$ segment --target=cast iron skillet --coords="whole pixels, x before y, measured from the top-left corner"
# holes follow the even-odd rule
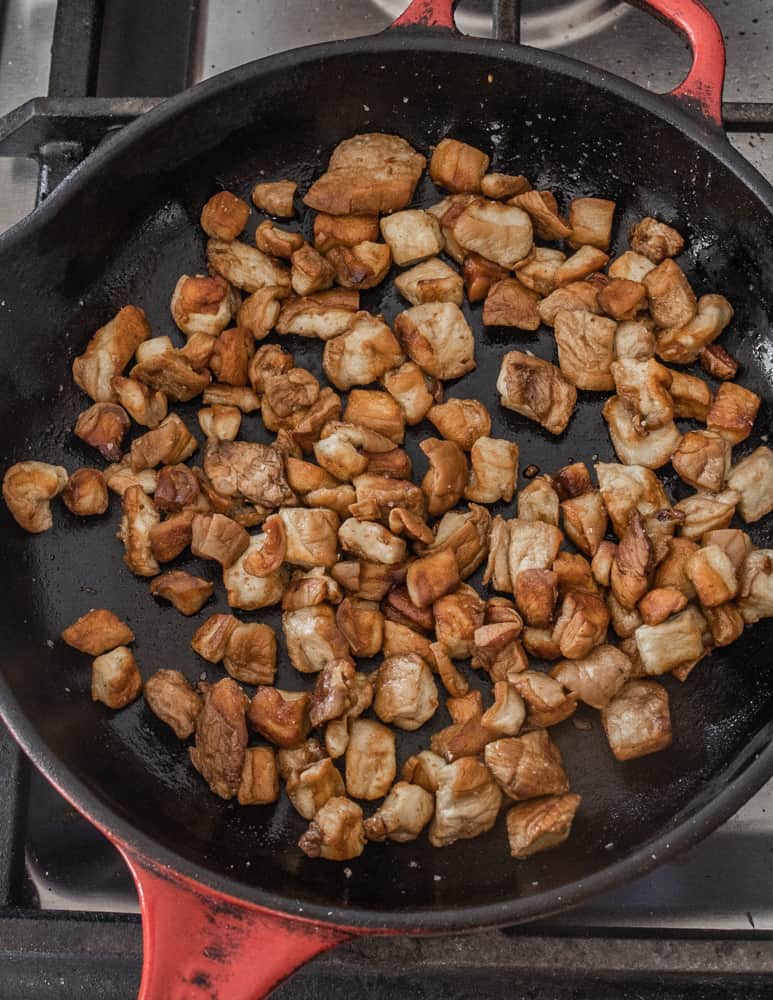
[[[176,334],[167,306],[177,276],[202,270],[204,237],[197,224],[201,204],[220,186],[246,197],[257,177],[293,176],[304,190],[339,139],[372,129],[401,134],[423,151],[447,134],[493,151],[494,168],[524,174],[564,199],[590,193],[618,200],[615,253],[623,249],[630,221],[649,213],[674,224],[688,239],[682,262],[698,292],[721,291],[731,299],[737,314],[724,342],[743,364],[741,381],[765,399],[753,436],[737,452],[751,451],[769,424],[771,385],[767,316],[773,297],[773,191],[731,148],[718,125],[724,53],[718,27],[696,0],[652,0],[644,5],[672,20],[692,40],[695,64],[677,99],[657,97],[617,78],[555,55],[458,35],[452,28],[452,0],[415,1],[396,29],[375,37],[303,49],[240,67],[172,99],[127,128],[92,155],[40,209],[0,240],[1,464],[33,457],[75,468],[95,459],[69,432],[86,401],[71,383],[70,364],[95,329],[128,301],[146,308],[155,334]],[[179,668],[195,681],[205,665],[189,649],[190,634],[205,615],[226,609],[222,593],[193,622],[148,598],[147,583],[126,573],[116,539],[117,505],[98,523],[80,521],[56,503],[55,530],[31,538],[0,511],[8,582],[0,611],[0,711],[24,748],[48,778],[122,849],[137,878],[144,910],[146,965],[142,997],[257,997],[309,956],[357,931],[439,932],[523,921],[560,909],[653,866],[721,823],[772,774],[773,678],[765,661],[773,631],[766,621],[705,660],[684,685],[668,679],[676,737],[670,751],[624,765],[613,762],[594,713],[590,733],[567,722],[555,731],[572,783],[584,800],[570,840],[559,849],[516,864],[508,855],[503,819],[487,837],[435,851],[424,838],[409,845],[370,845],[362,858],[345,865],[306,860],[295,845],[303,824],[284,798],[277,807],[240,809],[211,795],[187,761],[187,752],[140,701],[118,714],[90,702],[88,660],[59,641],[61,629],[92,606],[109,606],[136,629],[136,656],[146,674],[162,667]],[[568,432],[556,439],[498,406],[493,388],[502,355],[515,344],[553,358],[552,337],[481,329],[479,306],[466,310],[478,334],[478,370],[449,391],[486,400],[494,416],[494,436],[515,435],[522,461],[550,471],[571,460],[614,459],[596,396],[583,394]],[[367,294],[364,306],[392,318],[401,306],[391,292]],[[298,364],[319,370],[320,345],[294,342]],[[308,683],[283,662],[277,684],[297,689]],[[429,740],[425,731],[400,739],[402,758]],[[770,543],[765,523],[750,531],[758,546]],[[243,433],[260,438],[259,420],[246,418]],[[426,181],[416,195],[419,206],[435,198]],[[275,612],[260,616],[276,626]]]

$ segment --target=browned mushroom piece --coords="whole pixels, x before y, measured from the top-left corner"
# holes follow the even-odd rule
[[[541,321],[536,307],[539,300],[538,294],[525,286],[516,278],[508,277],[497,281],[491,287],[486,296],[483,309],[483,322],[485,326],[498,326],[511,327],[531,332],[537,331]]]
[[[434,811],[434,800],[431,794],[418,785],[400,781],[394,785],[379,808],[364,824],[365,836],[372,841],[389,840],[402,843],[416,839],[431,819]]]
[[[407,362],[383,375],[384,388],[399,402],[405,416],[406,423],[413,425],[420,422],[426,415],[435,402],[432,382],[436,381],[431,379],[413,362]]]
[[[567,695],[562,684],[549,675],[541,672],[527,670],[507,679],[523,700],[528,710],[526,720],[529,727],[534,728],[539,727],[543,728],[556,725],[573,715],[577,706],[577,697],[574,693]]]
[[[162,721],[171,727],[178,739],[185,740],[193,734],[197,720],[203,706],[203,700],[191,686],[186,678],[180,671],[163,669],[155,672],[146,682],[144,688],[145,701],[153,713]]]
[[[317,250],[309,244],[305,244],[291,253],[291,283],[293,291],[299,296],[310,295],[330,288],[333,284],[336,277],[336,272],[332,263],[328,260]]]
[[[724,296],[711,294],[702,296],[697,303],[697,311],[687,320],[678,321],[672,324],[665,324],[670,328],[659,331],[657,335],[657,353],[663,360],[683,364],[691,363],[696,360],[701,350],[714,342],[733,318],[733,308]],[[687,309],[680,315],[689,316],[689,310]],[[676,268],[672,261],[666,263]]]
[[[223,582],[226,588],[227,600],[230,606],[244,610],[256,610],[279,603],[282,597],[287,575],[282,567],[259,577],[247,569],[256,560],[260,561],[262,570],[264,563],[264,555],[263,550],[269,539],[266,533],[250,537],[249,546],[244,551],[231,565],[223,568]]]
[[[131,650],[125,646],[120,646],[98,656],[92,661],[91,696],[93,701],[100,701],[109,708],[116,710],[123,708],[135,700],[142,692],[142,680],[140,672]]]
[[[470,839],[490,830],[496,821],[502,799],[501,792],[485,765],[473,757],[464,757],[437,769],[436,780],[435,814],[429,830],[429,841],[435,847],[448,846],[460,839]]]
[[[522,628],[522,624],[519,617],[516,621],[489,622],[475,629],[473,636],[473,645],[471,666],[475,669],[485,669],[494,682],[505,681],[526,669],[528,664],[523,648],[519,640]]]
[[[254,293],[266,287],[290,289],[290,275],[286,266],[263,253],[258,249],[240,241],[227,242],[219,239],[210,238],[207,245],[207,261],[211,272],[219,275],[232,285],[247,293]]]
[[[238,623],[229,630],[222,658],[223,667],[234,679],[246,684],[259,685],[273,685],[276,671],[276,638],[271,627],[263,623]]]
[[[621,689],[631,675],[632,667],[630,658],[616,646],[604,644],[593,649],[589,655],[581,659],[565,660],[552,669],[551,676],[578,699],[594,708],[603,709]]]
[[[680,233],[668,225],[648,216],[642,219],[633,226],[630,233],[630,243],[633,251],[644,256],[657,265],[666,258],[674,257],[681,253],[685,245],[684,240]]]
[[[605,251],[609,249],[613,219],[616,206],[614,201],[592,197],[580,197],[574,199],[570,206],[569,223],[572,231],[569,240],[569,245],[575,248],[585,245],[590,245]]]
[[[80,388],[96,402],[115,402],[117,397],[111,383],[112,377],[121,373],[131,359],[139,345],[150,337],[150,327],[143,310],[133,306],[125,306],[104,326],[93,335],[84,353],[74,360],[72,366],[73,379]]]
[[[487,767],[501,789],[509,798],[518,801],[545,795],[558,795],[568,792],[569,787],[560,752],[543,728],[516,737],[505,738],[488,743],[484,751],[484,759]]]
[[[668,692],[661,684],[647,680],[630,680],[602,711],[602,721],[612,752],[617,760],[625,761],[657,752],[671,745],[672,739]]]
[[[679,531],[684,538],[699,540],[708,531],[725,528],[729,525],[740,498],[738,491],[727,489],[719,493],[697,492],[681,500],[674,506],[674,510],[683,514],[683,519]]]
[[[351,248],[340,246],[336,246],[327,253],[327,261],[332,269],[334,277],[338,284],[347,289],[366,290],[374,287],[384,280],[392,263],[391,249],[387,243],[363,242]]]
[[[517,194],[509,199],[507,204],[516,206],[524,210],[531,218],[535,234],[538,238],[548,240],[558,240],[563,239],[571,235],[571,227],[559,216],[557,200],[552,192],[531,190]]]
[[[430,176],[435,183],[453,192],[471,192],[476,193],[481,191],[482,180],[490,161],[489,156],[473,146],[455,139],[445,138],[435,147],[429,166]]]
[[[581,801],[580,795],[568,794],[544,797],[536,800],[523,802],[511,808],[507,814],[507,831],[511,856],[518,859],[525,859],[537,853],[557,847],[569,838],[573,819]]]
[[[461,307],[463,301],[464,283],[462,277],[452,268],[438,257],[432,257],[397,275],[394,283],[401,295],[413,306],[431,302],[451,302]]]
[[[61,637],[65,643],[82,652],[95,656],[120,646],[124,646],[134,640],[134,632],[112,612],[106,609],[92,609],[63,631]]]
[[[642,282],[645,275],[655,267],[654,263],[641,254],[631,251],[626,251],[610,263],[607,272],[610,278],[623,278],[637,282]]]
[[[83,517],[101,515],[107,510],[109,502],[108,492],[103,473],[97,469],[89,468],[81,468],[76,470],[69,477],[62,493],[62,499],[65,505],[74,515]]]
[[[268,686],[259,686],[248,707],[247,718],[250,727],[276,746],[288,749],[301,747],[310,729],[310,722],[308,716],[310,695],[305,692],[291,692]]]
[[[259,224],[255,233],[255,243],[259,250],[266,254],[287,260],[291,259],[293,253],[305,245],[302,233],[288,231],[278,227],[270,220],[266,219]]]
[[[592,274],[603,269],[609,260],[609,256],[601,250],[590,245],[583,245],[567,259],[562,254],[553,276],[553,287],[543,294],[547,294],[555,288],[583,280]]]
[[[123,454],[121,444],[131,422],[124,408],[116,403],[108,402],[97,402],[79,415],[74,430],[75,435],[89,445],[97,449],[108,462],[119,462]]]
[[[179,611],[187,616],[197,613],[213,593],[214,585],[210,582],[181,570],[174,570],[155,577],[150,585],[150,593],[154,596],[167,600]]]
[[[436,600],[432,607],[437,641],[442,644],[450,657],[454,659],[465,659],[472,655],[475,631],[483,625],[485,605],[477,591],[467,584],[460,584],[455,591]]]
[[[169,562],[179,555],[191,544],[192,536],[192,523],[196,512],[189,510],[168,516],[164,521],[153,523],[150,528],[149,535],[150,551],[154,559],[159,563]]]
[[[727,479],[728,487],[739,493],[738,512],[746,523],[754,523],[773,510],[773,453],[768,446],[760,446],[753,452],[736,463],[732,468]]]
[[[459,717],[452,725],[435,732],[430,739],[431,750],[443,758],[447,763],[466,757],[476,757],[480,755],[487,744],[497,735],[483,725],[479,708]],[[457,697],[448,701],[464,702],[465,698]],[[469,698],[472,692],[465,697]]]
[[[326,341],[346,332],[354,319],[359,307],[359,292],[351,289],[334,288],[329,290],[303,297],[293,296],[283,303],[281,310],[274,318],[277,332],[281,334],[293,333],[305,337],[311,337]]]
[[[736,596],[738,585],[735,567],[726,553],[718,545],[705,545],[689,557],[685,565],[685,572],[695,588],[699,601],[703,607],[715,607],[726,603]]]
[[[424,659],[413,652],[403,655],[386,657],[375,676],[373,709],[378,718],[403,730],[412,731],[418,729],[434,715],[439,703],[437,689],[430,669]]]
[[[320,671],[331,661],[348,657],[349,653],[348,643],[336,624],[335,613],[330,606],[321,604],[283,613],[282,622],[287,651],[293,665],[300,673],[315,673]]]
[[[746,624],[753,624],[764,618],[773,617],[773,549],[758,549],[749,553],[742,564],[739,577],[738,607]]]
[[[199,333],[214,337],[228,326],[239,305],[239,294],[223,277],[199,275],[192,276],[185,274],[179,278],[172,295],[170,307],[173,320],[179,329],[189,337]],[[145,359],[138,356],[138,361]]]
[[[455,554],[450,550],[441,550],[412,561],[407,569],[406,582],[411,601],[417,606],[423,608],[429,607],[438,599],[456,589],[460,582],[458,563]]]
[[[499,393],[501,405],[539,423],[553,434],[561,434],[567,427],[576,403],[576,388],[557,367],[546,361],[518,351],[511,351],[504,357],[496,386]]]
[[[314,245],[317,250],[324,253],[336,246],[352,247],[363,242],[373,242],[377,240],[379,232],[378,219],[376,215],[332,215],[319,211],[314,218]]]
[[[563,517],[563,528],[568,538],[583,552],[593,557],[602,543],[607,530],[608,516],[600,491],[592,490],[577,497],[572,497],[561,502],[561,509]]]
[[[638,603],[638,610],[645,625],[659,625],[672,615],[677,613],[685,608],[687,604],[687,597],[681,590],[671,587],[656,587],[648,592]]]
[[[336,623],[347,642],[352,655],[356,657],[372,657],[381,649],[383,641],[383,627],[384,619],[377,602],[367,601],[360,598],[346,597],[339,604],[336,613]]]
[[[49,501],[63,491],[67,483],[68,477],[66,470],[62,467],[36,461],[25,461],[10,466],[4,474],[2,487],[3,497],[10,512],[21,528],[30,533],[40,533],[52,528],[53,520]]]
[[[580,659],[586,657],[593,648],[605,641],[609,619],[609,612],[603,600],[597,595],[580,591],[569,591],[564,598],[554,625],[553,634],[563,656],[569,659]]]
[[[345,796],[346,791],[343,779],[330,758],[324,758],[301,769],[293,769],[286,779],[287,795],[295,808],[306,820],[311,820],[330,799]]]
[[[195,768],[207,782],[214,793],[225,799],[231,799],[237,794],[244,764],[247,742],[247,729],[245,718],[247,699],[240,687],[231,678],[225,678],[206,688],[203,698],[203,705],[196,721],[195,746],[190,749],[190,758]]]
[[[715,431],[733,445],[743,442],[751,433],[761,402],[760,398],[756,393],[734,383],[724,382],[719,388],[706,418],[707,429]]]
[[[398,314],[394,322],[395,332],[405,353],[428,375],[441,379],[451,379],[460,377],[475,368],[473,332],[458,305],[452,302],[430,302],[413,307]]]
[[[637,465],[623,465],[616,463],[597,463],[595,467],[603,500],[608,511],[614,532],[619,536],[625,531],[630,517],[634,510],[638,510],[644,517],[668,506],[668,499],[659,478],[650,469]]]
[[[464,453],[455,442],[429,438],[420,442],[420,448],[429,460],[430,466],[421,485],[427,500],[427,511],[432,516],[440,516],[458,503],[462,496],[468,481],[468,466]]]
[[[239,805],[265,805],[275,802],[279,795],[280,788],[276,762],[276,756],[274,750],[269,747],[248,747],[245,753],[244,763],[237,794]]]
[[[328,800],[322,808],[317,812],[308,829],[299,840],[298,845],[303,852],[310,857],[338,861],[350,860],[361,855],[366,843],[364,831],[362,809],[348,798],[337,796]]]
[[[505,279],[510,277],[510,273],[507,269],[477,253],[472,252],[464,255],[462,266],[464,283],[468,301],[473,303],[487,299],[492,287]],[[526,265],[530,258],[526,258],[522,263]]]
[[[559,518],[559,496],[549,478],[541,476],[534,479],[518,492],[517,500],[518,504],[518,519],[525,521],[540,521],[557,526]]]
[[[637,511],[631,516],[628,526],[621,536],[611,568],[610,581],[612,591],[617,601],[625,608],[634,609],[648,589],[648,578],[654,562],[652,544],[645,530],[641,516]]]
[[[211,197],[205,204],[202,210],[200,219],[202,228],[210,236],[225,240],[233,240],[243,231],[249,217],[249,206],[240,198],[227,191],[221,191]]]
[[[682,480],[696,489],[717,492],[721,491],[730,472],[731,456],[731,444],[715,431],[688,431],[682,438],[672,458],[673,467]]]
[[[554,329],[558,350],[560,370],[578,388],[590,390],[610,390],[615,386],[610,369],[614,359],[614,345],[616,326],[614,320],[580,311],[559,310],[555,316]]]
[[[739,368],[739,363],[721,344],[713,343],[701,348],[698,354],[701,366],[709,375],[723,381],[733,380],[736,376]]]
[[[204,659],[211,663],[219,663],[224,657],[229,639],[239,623],[235,617],[227,614],[213,614],[197,630],[191,641],[191,645],[195,652]]]
[[[668,330],[686,326],[694,319],[698,311],[698,304],[694,293],[686,277],[680,267],[671,259],[667,258],[644,276],[643,283],[647,291],[650,312],[657,326]]]
[[[405,479],[367,473],[354,477],[353,481],[356,491],[356,503],[351,505],[350,513],[357,518],[388,521],[392,512],[399,509],[412,514],[421,519],[425,516],[425,500],[424,495],[419,487]]]
[[[159,472],[153,499],[158,510],[165,513],[176,513],[195,504],[199,496],[200,491],[199,482],[192,469],[182,463],[164,466]]]
[[[410,266],[418,263],[441,252],[444,246],[444,241],[438,220],[434,215],[419,209],[410,209],[394,213],[381,219],[380,227],[383,238],[390,248],[394,262],[400,266]]]
[[[651,358],[640,360],[632,358],[622,358],[612,363],[610,368],[618,396],[633,416],[634,428],[642,435],[671,424],[675,415],[675,404],[670,392],[673,381],[673,373]]]
[[[357,718],[350,723],[350,734],[345,756],[345,776],[347,792],[351,797],[372,800],[383,797],[391,786],[396,775],[395,736],[393,732],[381,723],[369,719]]]
[[[557,574],[551,570],[533,568],[522,570],[517,574],[514,591],[516,605],[527,624],[537,627],[546,628],[552,624],[557,600]]]
[[[217,561],[224,568],[231,566],[246,550],[250,542],[250,537],[244,528],[231,519],[222,514],[196,514],[192,523],[191,551],[196,556]]]
[[[401,444],[404,438],[404,415],[399,402],[388,392],[371,390],[351,389],[343,416],[344,422],[365,427],[387,437],[396,444]]]
[[[643,671],[646,675],[655,676],[666,673],[685,663],[689,663],[703,655],[704,649],[702,623],[689,607],[656,626],[642,624],[635,631],[636,644]]]
[[[251,197],[254,205],[261,211],[277,217],[290,218],[295,214],[293,202],[297,186],[294,181],[284,179],[276,181],[260,182],[252,188]]]
[[[538,306],[538,311],[543,323],[550,327],[554,326],[555,318],[558,312],[563,310],[588,312],[597,315],[602,312],[598,304],[598,294],[596,289],[590,281],[579,281],[558,288],[541,300]]]
[[[125,548],[124,561],[131,572],[139,576],[154,576],[160,572],[160,567],[152,552],[150,533],[153,527],[159,524],[160,518],[153,502],[144,492],[140,486],[136,485],[126,489],[122,497],[122,516],[117,536],[123,543]]]
[[[471,449],[476,440],[489,434],[491,430],[491,417],[484,404],[478,400],[470,399],[462,399],[454,397],[441,404],[433,405],[427,414],[427,418],[436,428],[445,439],[455,442],[459,447],[466,451]]]
[[[387,372],[401,364],[404,359],[398,342],[389,327],[380,319],[365,312],[359,312],[354,315],[346,332],[326,342],[323,354],[323,365],[326,376],[338,389],[347,390],[357,385],[367,385],[377,380]]]
[[[639,465],[647,468],[656,469],[667,463],[678,445],[681,435],[673,421],[667,422],[654,431],[643,428],[638,414],[632,412],[621,397],[616,395],[608,398],[602,409],[602,415],[607,423],[610,436],[618,458],[626,465]]]
[[[223,497],[230,499],[246,500],[270,509],[287,503],[294,498],[285,478],[283,456],[272,446],[243,441],[233,441],[209,440],[204,447],[203,458],[203,470],[215,491]]]

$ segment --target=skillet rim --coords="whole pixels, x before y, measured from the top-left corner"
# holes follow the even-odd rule
[[[237,902],[325,925],[410,933],[444,933],[510,925],[549,916],[654,868],[694,844],[732,816],[773,774],[773,742],[755,753],[752,745],[762,742],[764,730],[757,732],[736,764],[742,767],[718,795],[673,829],[642,844],[628,856],[560,889],[473,906],[419,910],[379,911],[346,904],[320,905],[264,890],[191,861],[162,844],[119,815],[66,766],[40,736],[32,720],[22,711],[4,675],[0,672],[0,715],[28,757],[50,782],[92,823],[118,840],[143,863],[154,864],[228,896]],[[88,182],[131,149],[144,133],[228,90],[267,73],[292,71],[328,57],[367,54],[389,57],[408,47],[434,53],[484,56],[505,64],[536,67],[570,79],[580,80],[649,112],[700,144],[739,179],[773,216],[773,186],[731,146],[724,132],[674,98],[651,93],[615,75],[562,55],[436,29],[404,28],[353,39],[306,46],[260,59],[224,72],[160,103],[107,139],[66,177],[46,201],[0,237],[0,255],[24,252],[24,245]]]

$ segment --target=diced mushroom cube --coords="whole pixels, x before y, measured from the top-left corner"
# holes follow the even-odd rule
[[[686,277],[680,267],[669,257],[646,274],[642,280],[647,292],[650,312],[658,327],[667,329],[682,327],[691,322],[697,314],[698,308],[696,297]]]
[[[130,649],[125,646],[120,646],[96,657],[92,664],[91,694],[92,700],[101,702],[111,709],[121,709],[135,700],[142,691],[142,678],[135,659]]]
[[[521,803],[511,808],[507,815],[507,827],[510,852],[514,858],[524,859],[542,851],[549,850],[562,844],[569,836],[574,816],[581,800],[578,794],[564,794]]]
[[[533,245],[533,228],[530,216],[519,207],[480,199],[473,201],[465,208],[454,222],[452,228],[453,237],[461,248],[468,253],[475,253],[505,268],[511,269],[528,255]]]
[[[366,843],[364,832],[362,809],[355,803],[344,797],[335,797],[328,800],[315,816],[306,832],[298,842],[301,850],[310,857],[338,861],[353,859],[362,854]]]
[[[754,392],[734,383],[725,382],[719,388],[706,418],[708,428],[718,433],[733,445],[737,444],[749,437],[760,406],[760,397]]]
[[[733,466],[728,477],[728,486],[739,493],[738,511],[746,523],[756,522],[773,510],[773,453],[768,446],[760,446],[754,452],[742,459]]]
[[[275,802],[279,795],[279,783],[274,750],[268,747],[251,747],[246,750],[243,768],[237,793],[237,798],[240,805],[265,805]]]
[[[287,794],[296,810],[307,820],[312,820],[322,807],[332,798],[345,796],[346,791],[343,779],[330,758],[325,758],[302,769],[293,770],[287,779],[286,786]]]
[[[618,695],[602,710],[602,721],[612,752],[617,760],[625,761],[663,750],[671,745],[672,739],[668,692],[663,686],[653,681],[633,680],[628,682]]]
[[[703,655],[703,644],[702,633],[694,616],[684,611],[655,626],[642,624],[635,630],[635,638],[640,659],[646,675],[658,675],[666,673],[682,664],[693,660]]]
[[[412,731],[418,729],[434,715],[439,703],[436,685],[427,663],[418,654],[386,657],[375,676],[373,708],[378,718],[403,730]]]
[[[413,307],[399,314],[395,320],[395,331],[407,355],[429,375],[442,379],[457,378],[475,368],[473,334],[459,307],[450,302],[433,302]]]
[[[518,801],[545,795],[558,795],[568,792],[569,787],[560,752],[544,729],[538,729],[519,737],[505,738],[488,743],[484,751],[484,758],[486,765],[502,790],[509,798]]]
[[[566,428],[573,412],[576,401],[576,388],[557,367],[543,360],[518,351],[511,351],[504,357],[496,386],[499,393],[501,405],[538,422],[552,434],[561,434]]]
[[[488,168],[490,160],[489,156],[472,146],[455,139],[445,138],[435,147],[429,166],[430,176],[435,183],[453,192],[477,192],[481,190],[482,179]]]
[[[609,249],[611,238],[611,231],[616,204],[612,201],[593,197],[580,197],[573,200],[570,206],[569,222],[571,229],[570,246],[578,248],[587,244],[605,251]]]
[[[346,786],[348,794],[354,798],[370,800],[380,798],[386,794],[396,775],[395,738],[394,733],[385,726],[372,720],[359,718],[351,722],[350,735],[345,757]]]
[[[537,331],[541,321],[537,306],[540,297],[521,283],[517,278],[508,277],[493,283],[486,297],[483,310],[483,322],[485,326],[497,326],[512,327],[527,331]]]
[[[158,718],[171,727],[177,737],[183,741],[193,734],[203,703],[201,698],[191,686],[186,678],[181,672],[174,670],[159,670],[150,677],[145,685],[144,694],[147,705]]]
[[[287,749],[299,748],[306,738],[310,727],[308,715],[309,695],[305,692],[290,692],[267,686],[260,686],[249,704],[247,712],[247,720],[251,728],[259,733],[266,739],[278,746]]]
[[[484,764],[472,757],[465,757],[439,768],[436,773],[435,814],[429,832],[430,843],[435,847],[448,846],[458,840],[476,837],[492,828],[496,820],[501,804],[502,796],[499,788]]]

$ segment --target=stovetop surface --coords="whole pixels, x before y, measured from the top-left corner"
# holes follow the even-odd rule
[[[665,943],[669,932],[742,935],[763,945],[773,927],[773,782],[760,791],[735,817],[695,848],[644,877],[529,929],[532,934],[575,936],[587,942],[606,929],[660,937]],[[25,866],[16,901],[30,912],[67,911],[73,914],[137,913],[137,897],[125,867],[114,849],[33,772],[20,822],[25,841]],[[192,84],[242,62],[297,45],[375,32],[386,26],[402,5],[398,0],[286,0],[201,0],[194,22],[188,83]],[[524,0],[524,42],[555,49],[620,74],[656,91],[673,87],[688,68],[685,45],[653,19],[614,0]],[[0,0],[0,114],[46,89],[48,53],[57,5],[51,0]],[[770,51],[773,34],[772,5],[761,0],[710,0],[709,5],[722,25],[728,47],[727,100],[773,100]],[[454,955],[460,966],[506,968],[510,945],[522,932],[489,932],[472,945],[470,937],[409,944],[372,944],[370,971],[391,965],[393,996],[401,989],[398,971],[411,957],[440,975]],[[137,84],[124,65],[128,57],[122,42],[133,11],[131,0],[106,2],[98,94],[127,95],[127,78],[138,97]],[[22,216],[34,205],[36,168],[29,160],[0,160],[0,232]],[[732,135],[731,140],[769,179],[773,179],[770,135]],[[486,0],[461,0],[458,22],[462,29],[485,35],[491,30]],[[277,996],[326,996],[324,982],[345,967],[333,958],[322,961],[322,981]],[[549,970],[549,953],[533,959]],[[447,987],[441,995],[473,995]],[[123,996],[105,989],[99,996]],[[6,995],[0,973],[0,999]],[[556,984],[552,996],[564,995]],[[363,978],[357,992],[369,987]],[[590,996],[604,997],[600,987]]]

